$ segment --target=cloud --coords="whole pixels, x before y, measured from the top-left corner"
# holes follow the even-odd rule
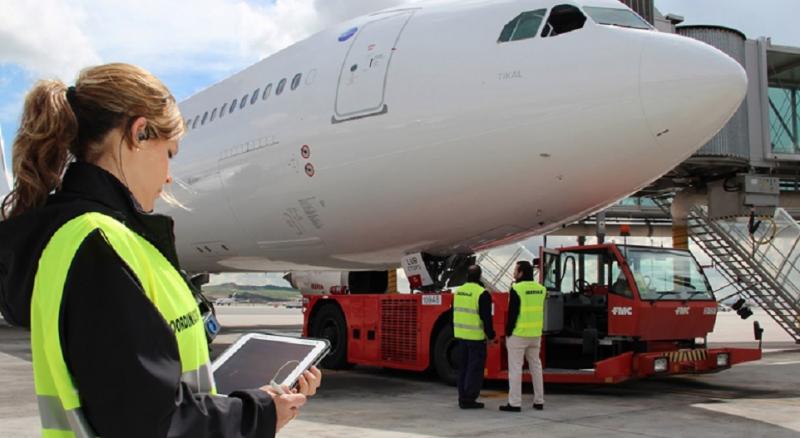
[[[20,65],[37,77],[56,77],[70,82],[83,67],[100,63],[122,61],[139,64],[158,74],[202,71],[220,74],[232,73],[337,22],[380,9],[407,3],[412,0],[277,0],[268,3],[242,0],[205,0],[179,1],[141,0],[134,2],[87,0],[44,0],[37,2],[16,2],[0,14],[0,62]]]
[[[414,3],[416,0],[314,0],[314,8],[318,17],[319,23],[323,28],[353,18],[373,12],[397,6]]]
[[[9,1],[0,17],[0,63],[16,64],[39,76],[46,77],[56,77],[66,80],[70,79],[82,66],[99,63],[100,57],[83,28],[87,17],[81,8],[72,7],[62,0],[44,0],[37,2],[14,2],[12,7]]]

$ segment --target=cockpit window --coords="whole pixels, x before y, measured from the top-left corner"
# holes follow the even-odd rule
[[[546,9],[538,9],[538,10],[523,12],[503,27],[498,43],[527,39],[535,37],[546,14]]]
[[[559,35],[583,28],[586,21],[586,17],[577,7],[570,5],[558,5],[553,8],[547,22],[542,31],[542,37],[551,37]]]
[[[640,17],[630,10],[626,9],[597,7],[584,7],[585,12],[596,22],[602,25],[609,25],[641,29],[652,29],[652,26]]]

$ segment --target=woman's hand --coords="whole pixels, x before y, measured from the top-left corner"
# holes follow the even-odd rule
[[[282,386],[283,394],[278,393],[271,387],[267,385],[260,388],[263,391],[267,392],[272,398],[275,406],[277,419],[276,422],[276,433],[292,420],[296,418],[299,413],[300,408],[306,403],[306,395],[299,393],[293,393],[286,385]]]
[[[321,371],[315,366],[313,366],[299,377],[298,382],[298,388],[294,391],[307,397],[314,396],[321,383],[322,375]]]

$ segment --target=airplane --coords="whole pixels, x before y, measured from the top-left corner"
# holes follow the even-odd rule
[[[0,170],[2,170],[2,177],[0,177],[0,200],[2,200],[5,196],[11,189],[12,185],[11,173],[5,159],[5,148],[4,141],[2,133],[2,127],[0,127]]]
[[[604,208],[648,185],[691,155],[721,129],[743,101],[748,83],[743,69],[734,59],[699,41],[659,32],[616,0],[555,1],[551,0],[461,0],[423,3],[377,12],[342,23],[281,51],[180,103],[189,129],[173,167],[174,195],[188,210],[163,208],[176,219],[178,250],[187,269],[202,272],[241,271],[342,271],[371,279],[372,273],[397,267],[402,258],[420,253],[428,267],[444,272],[452,255],[468,254],[544,233]]]
[[[191,272],[341,272],[350,291],[381,283],[403,260],[424,264],[437,287],[463,269],[471,254],[547,232],[601,210],[640,190],[689,157],[724,126],[745,97],[747,78],[742,66],[720,51],[696,40],[659,32],[617,0],[451,0],[415,3],[358,17],[313,35],[200,92],[179,104],[188,129],[173,164],[171,193],[182,206],[159,202],[157,210],[175,217],[177,246],[183,267]]]

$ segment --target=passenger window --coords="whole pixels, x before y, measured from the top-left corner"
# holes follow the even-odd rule
[[[228,103],[227,102],[223,104],[220,110],[219,117],[222,118],[226,112],[227,107]]]
[[[273,86],[272,83],[268,84],[264,90],[263,94],[262,99],[265,100],[270,96]]]
[[[559,35],[583,28],[586,21],[586,17],[577,7],[570,5],[560,5],[553,8],[546,24],[542,32],[542,37],[551,37]]]
[[[302,76],[302,75],[303,74],[299,73],[294,76],[294,77],[291,84],[291,90],[295,90],[299,87]]]
[[[229,114],[234,112],[235,111],[238,100],[237,99],[233,99],[233,100],[231,103],[229,110]]]
[[[287,81],[284,77],[284,79],[281,79],[277,86],[276,91],[276,95],[281,95],[285,87]]]
[[[192,129],[195,129],[197,126],[200,118],[199,114],[198,116],[196,116],[194,120],[192,125]]]
[[[201,121],[201,125],[204,125],[207,119],[209,114],[208,111],[206,111],[203,116],[203,117]]]
[[[247,104],[248,94],[246,94],[241,98],[240,102],[239,109],[243,109]]]
[[[255,104],[258,99],[260,92],[260,88],[257,88],[252,94],[252,96],[250,100],[250,104],[252,105]]]
[[[498,40],[499,43],[527,39],[535,37],[542,22],[546,14],[546,9],[539,9],[537,10],[524,12],[505,25]]]
[[[213,121],[216,117],[217,111],[219,109],[215,108],[214,108],[211,114],[209,122]]]

